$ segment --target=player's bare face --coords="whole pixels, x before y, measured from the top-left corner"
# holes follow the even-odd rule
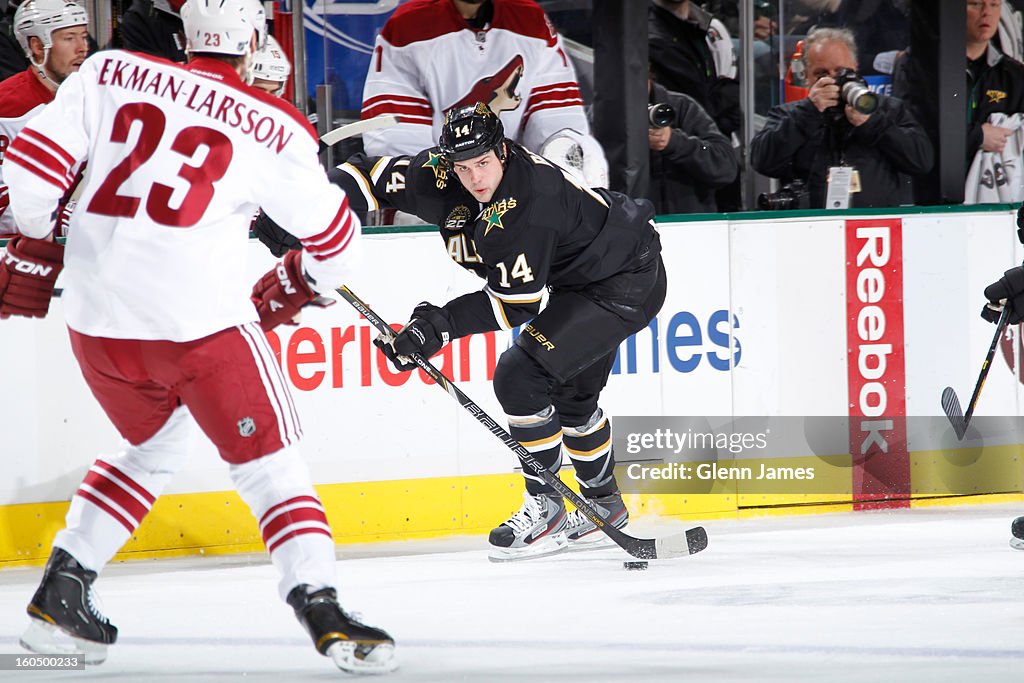
[[[493,149],[485,154],[468,160],[459,161],[454,163],[454,170],[461,183],[479,202],[485,203],[490,201],[503,177],[504,167]]]
[[[252,86],[269,94],[278,96],[283,89],[283,85],[281,82],[268,80],[260,78],[254,78],[253,81]]]
[[[56,83],[60,84],[72,73],[77,72],[88,54],[88,33],[85,25],[55,30],[52,34],[52,45],[45,65],[50,76]]]

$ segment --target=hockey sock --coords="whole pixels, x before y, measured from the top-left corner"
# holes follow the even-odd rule
[[[83,566],[98,573],[132,535],[181,464],[185,454],[189,423],[187,410],[179,407],[153,437],[140,445],[132,446],[115,456],[96,459],[72,499],[66,518],[66,528],[56,534],[53,545],[65,549]]]
[[[243,464],[231,466],[231,477],[238,492],[258,520],[263,541],[280,576],[279,592],[283,600],[296,585],[305,584],[315,590],[335,586],[335,546],[323,507],[310,481],[306,465],[299,456],[297,446],[291,445],[277,452]]]
[[[537,461],[554,474],[559,471],[561,463],[562,432],[553,406],[549,406],[535,415],[517,416],[507,415],[510,434],[525,447]],[[526,480],[526,489],[532,495],[553,492],[553,488],[537,475],[524,466],[523,473]]]
[[[603,414],[602,410],[598,408],[587,423],[578,427],[563,427],[564,447],[574,466],[576,481],[580,484],[582,496],[593,498],[616,492],[618,488],[614,476],[614,459],[611,440],[611,423]]]

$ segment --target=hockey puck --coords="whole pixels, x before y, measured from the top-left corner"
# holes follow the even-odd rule
[[[646,561],[623,561],[623,568],[627,570],[644,570],[648,569],[649,563]]]

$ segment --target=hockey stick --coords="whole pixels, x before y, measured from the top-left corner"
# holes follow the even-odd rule
[[[326,146],[331,146],[340,141],[370,131],[377,130],[394,126],[398,124],[398,118],[393,115],[382,115],[372,118],[358,121],[345,125],[339,127],[324,134],[320,139]]]
[[[534,458],[531,453],[426,359],[419,354],[413,354],[411,358],[438,386],[454,399],[507,447],[519,457],[524,466],[534,470],[540,478],[575,505],[585,516],[618,545],[633,557],[644,559],[662,559],[688,556],[701,551],[707,547],[707,536],[703,527],[695,527],[683,533],[656,539],[644,539],[633,537],[608,524],[591,504],[579,496],[541,463]],[[361,314],[383,335],[393,335],[395,331],[348,288],[343,286],[335,291]]]
[[[1009,307],[1004,304],[997,325],[996,330],[982,366],[971,398],[966,413],[963,412],[958,398],[953,388],[948,386],[942,391],[941,401],[942,407],[952,426],[959,440],[963,439],[979,399],[982,388],[986,380],[997,345],[1008,323],[1009,313]]]

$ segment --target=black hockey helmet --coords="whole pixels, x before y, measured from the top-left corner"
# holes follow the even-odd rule
[[[450,162],[466,160],[485,154],[493,148],[500,159],[504,158],[501,145],[504,140],[503,126],[497,115],[484,103],[478,103],[474,105],[460,107],[450,111],[446,116],[438,143],[439,149]]]

